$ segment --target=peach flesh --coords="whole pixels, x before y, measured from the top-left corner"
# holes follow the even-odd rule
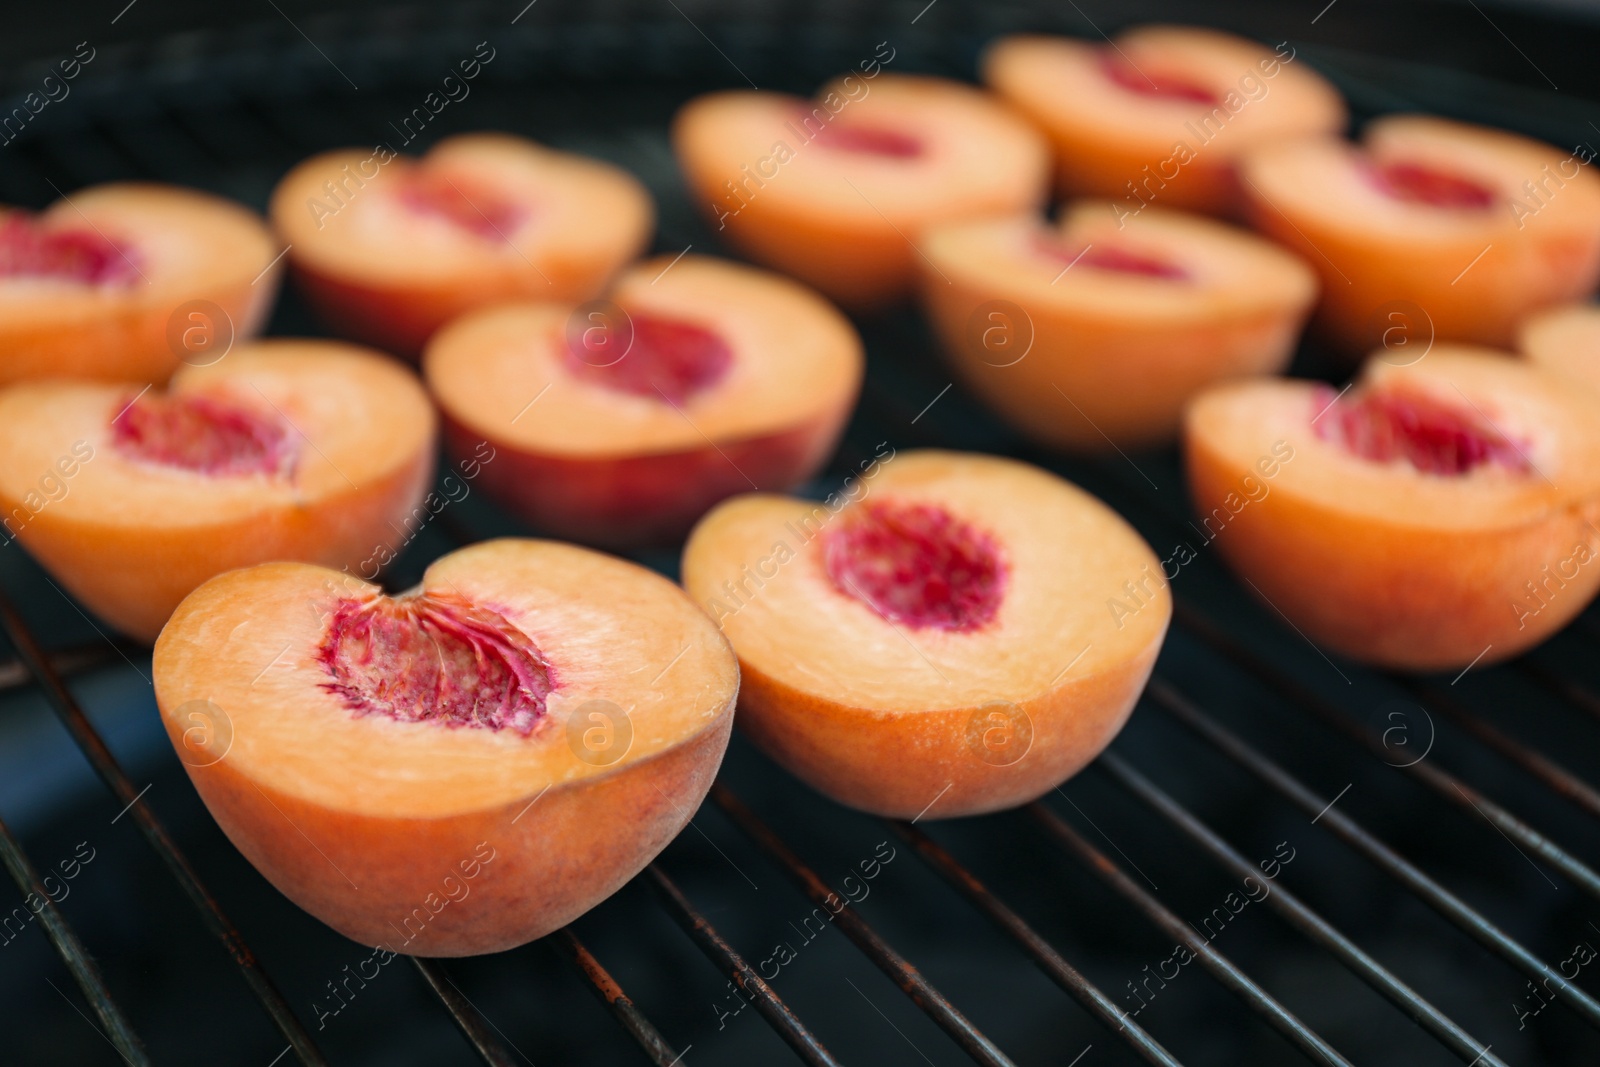
[[[873,501],[848,522],[825,532],[823,546],[824,567],[836,589],[864,603],[884,619],[919,629],[931,628],[959,632],[974,630],[993,620],[1004,596],[1006,569],[994,537],[967,524],[939,506]]]
[[[1369,391],[1336,404],[1333,389],[1325,387],[1314,394],[1314,429],[1321,439],[1338,441],[1351,453],[1376,462],[1388,462],[1401,457],[1422,473],[1457,477],[1486,464],[1495,463],[1521,475],[1533,472],[1525,453],[1526,446],[1518,446],[1475,412],[1418,394],[1407,396],[1394,391]]]
[[[589,345],[588,331],[570,333],[564,355],[567,368],[581,377],[617,391],[638,395],[664,398],[670,403],[681,404],[720,381],[733,365],[733,352],[720,334],[689,321],[640,313],[629,316],[627,330],[631,332],[620,358],[603,351],[616,339],[608,332],[604,340]]]
[[[1181,77],[1149,71],[1142,72],[1128,60],[1111,50],[1101,50],[1101,69],[1107,78],[1125,90],[1138,94],[1214,106],[1221,103],[1221,99],[1210,89]]]
[[[417,213],[437,216],[484,239],[504,241],[525,219],[525,212],[517,205],[509,203],[486,191],[476,190],[469,197],[457,181],[441,173],[430,172],[424,164],[407,176],[397,195],[404,205]]]
[[[49,277],[92,285],[128,287],[139,280],[137,266],[129,252],[93,230],[63,229],[45,229],[23,212],[13,212],[0,225],[0,277]]]
[[[150,463],[180,468],[211,476],[282,472],[293,463],[294,450],[288,427],[281,418],[206,395],[185,394],[169,396],[144,395],[127,403],[111,422],[113,446],[124,455]]]
[[[1411,203],[1423,204],[1445,209],[1473,211],[1487,210],[1495,205],[1499,198],[1493,189],[1467,177],[1417,163],[1392,162],[1365,168],[1366,175],[1376,188],[1395,199]]]
[[[343,599],[334,610],[318,657],[332,679],[321,687],[341,697],[357,718],[378,713],[401,722],[430,722],[450,728],[512,729],[526,738],[546,714],[546,699],[557,683],[550,664],[537,647],[498,612],[446,594],[424,593],[400,598]]]

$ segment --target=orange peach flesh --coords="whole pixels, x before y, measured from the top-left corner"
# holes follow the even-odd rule
[[[1283,370],[1317,291],[1315,274],[1296,257],[1244,231],[1194,215],[1151,209],[1120,226],[1103,201],[1072,204],[1056,231],[1029,215],[953,224],[930,231],[923,244],[929,263],[922,273],[922,298],[951,362],[973,391],[1030,437],[1053,446],[1084,450],[1138,447],[1168,442],[1177,434],[1184,402],[1207,383],[1230,377]]]
[[[825,86],[815,101],[766,92],[720,92],[701,97],[684,106],[673,123],[673,144],[691,191],[723,239],[746,256],[801,279],[849,308],[871,310],[904,297],[914,284],[919,232],[932,223],[1039,206],[1045,194],[1048,162],[1046,146],[1026,124],[976,90],[944,79],[883,74],[872,80],[847,79]]]
[[[1039,796],[1089,763],[1120,730],[1148,676],[1170,620],[1170,601],[1155,555],[1115,513],[1067,482],[1018,462],[980,456],[924,450],[885,458],[864,474],[852,502],[835,514],[827,505],[754,493],[725,502],[698,524],[683,553],[684,586],[728,636],[739,656],[743,681],[739,723],[764,751],[819,791],[848,806],[891,817],[951,817],[1004,809]],[[971,530],[964,539],[991,546],[1001,562],[997,598],[979,587],[978,602],[993,614],[963,629],[918,624],[916,611],[896,622],[868,604],[881,592],[870,585],[878,558],[834,578],[826,558],[830,540],[879,505],[903,513],[925,508]],[[934,578],[956,580],[948,569]]]
[[[265,224],[245,207],[198,191],[152,184],[122,183],[86,188],[34,217],[0,211],[0,227],[13,238],[31,233],[104,246],[111,270],[98,280],[72,277],[72,272],[39,273],[16,261],[14,246],[0,249],[0,385],[53,376],[147,384],[164,382],[185,359],[216,358],[215,349],[197,350],[227,335],[242,342],[258,333],[270,311],[282,270],[272,264],[278,250]]]
[[[18,384],[0,393],[0,523],[76,598],[115,628],[143,642],[152,642],[178,603],[207,578],[233,568],[276,559],[299,559],[376,574],[361,563],[420,523],[416,511],[433,473],[436,419],[416,378],[378,353],[335,342],[271,340],[240,346],[215,365],[186,368],[173,378],[169,398],[124,386],[54,381]],[[272,462],[213,472],[169,461],[155,448],[129,448],[126,429],[174,413],[214,404],[272,432]],[[178,428],[179,444],[204,447],[217,428]]]
[[[1241,153],[1254,146],[1297,137],[1341,133],[1347,117],[1338,91],[1300,61],[1247,40],[1213,30],[1152,25],[1117,36],[1113,46],[1042,35],[1006,37],[991,46],[982,61],[983,81],[1049,135],[1055,151],[1059,192],[1110,198],[1121,212],[1139,213],[1144,203],[1220,214],[1232,212],[1239,196],[1233,167]]]
[[[727,348],[728,360],[717,376],[675,398],[638,384],[618,389],[606,376],[633,372],[630,361],[651,358],[651,352],[573,357],[574,345],[594,330],[630,334],[629,319],[592,318],[564,304],[521,304],[485,310],[450,325],[428,345],[424,374],[445,418],[447,444],[453,452],[470,452],[475,442],[490,441],[497,457],[483,468],[483,489],[540,529],[599,544],[651,543],[677,538],[715,502],[752,487],[783,490],[812,476],[831,452],[857,395],[864,367],[860,343],[850,322],[814,293],[789,280],[734,263],[690,255],[641,263],[621,276],[609,299],[631,317],[701,330]]]
[[[1381,344],[1393,310],[1404,310],[1428,337],[1498,346],[1512,345],[1518,323],[1533,310],[1587,296],[1600,278],[1600,179],[1555,147],[1500,131],[1421,116],[1393,116],[1370,123],[1362,149],[1327,139],[1262,148],[1243,162],[1252,224],[1301,255],[1322,274],[1324,296],[1316,318],[1322,331],[1353,355]],[[1419,174],[1421,179],[1398,183],[1383,178],[1398,168]],[[1545,192],[1530,194],[1528,182]]]
[[[300,564],[268,564],[219,576],[187,598],[157,642],[153,664],[156,695],[171,737],[204,801],[234,844],[284,894],[343,934],[366,944],[423,956],[459,956],[506,950],[541,936],[579,916],[625,883],[682,829],[710,786],[726,746],[738,684],[737,664],[723,637],[673,584],[630,563],[554,542],[503,540],[474,545],[433,563],[418,590],[386,605],[378,588],[333,571]],[[337,686],[329,644],[331,618],[355,605],[396,611],[409,599],[475,605],[517,643],[547,662],[552,686],[529,730],[448,724],[419,690],[400,695],[393,708],[417,721],[352,706]],[[433,669],[424,655],[410,669]],[[404,662],[389,675],[406,678]]]
[[[339,332],[412,358],[442,323],[474,308],[512,299],[580,301],[595,297],[622,266],[646,247],[655,217],[649,194],[633,176],[607,163],[549,149],[510,135],[474,134],[447,138],[420,159],[354,150],[327,153],[303,162],[281,181],[272,198],[271,213],[308,300]]]
[[[1530,317],[1522,323],[1518,333],[1518,348],[1529,362],[1600,391],[1600,308],[1589,304],[1554,308]]]
[[[1582,610],[1600,587],[1600,534],[1592,523],[1600,516],[1600,399],[1577,394],[1552,375],[1483,350],[1437,346],[1424,361],[1403,367],[1370,360],[1358,386],[1329,407],[1333,392],[1308,382],[1261,380],[1221,385],[1197,397],[1185,421],[1186,464],[1195,506],[1225,560],[1316,645],[1366,662],[1405,669],[1447,669],[1502,660],[1538,643]],[[1490,446],[1460,474],[1430,473],[1400,454],[1386,460],[1367,459],[1333,428],[1363,396],[1387,396],[1446,412]]]

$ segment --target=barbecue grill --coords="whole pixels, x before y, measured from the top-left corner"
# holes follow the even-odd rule
[[[0,893],[0,1060],[7,1063],[382,1064],[987,1064],[1589,1064],[1600,1049],[1600,682],[1594,612],[1519,661],[1437,677],[1387,676],[1327,657],[1232,580],[1190,521],[1176,457],[1168,452],[1069,459],[1032,450],[951,385],[924,325],[909,311],[860,323],[870,356],[865,395],[833,467],[808,489],[825,495],[878,446],[944,446],[1011,454],[1060,472],[1121,510],[1160,552],[1187,541],[1199,556],[1174,579],[1175,623],[1139,712],[1107,754],[1062,788],[1020,811],[954,822],[885,822],[833,806],[736,738],[710,799],[681,836],[628,887],[568,928],[514,952],[470,960],[383,959],[331,932],[278,895],[227,843],[192,790],[156,718],[147,653],[104,632],[12,544],[0,553],[0,855],[13,884]],[[626,165],[649,184],[662,210],[656,251],[717,250],[682,191],[665,139],[672,110],[696,92],[736,84],[804,91],[889,40],[897,68],[965,76],[987,38],[1021,28],[1095,36],[1147,18],[1217,21],[1167,4],[1115,10],[970,4],[792,5],[761,12],[671,0],[483,4],[444,10],[373,8],[318,15],[276,3],[198,31],[153,0],[63,30],[96,50],[73,87],[0,148],[0,201],[37,206],[91,182],[139,177],[205,187],[262,208],[273,182],[296,161],[325,148],[397,141],[394,128],[456,60],[487,40],[496,52],[469,96],[438,113],[411,148],[469,129],[505,129]],[[1318,12],[1242,4],[1224,28],[1294,45],[1344,90],[1358,115],[1414,108],[1506,126],[1567,146],[1597,139],[1596,76],[1582,64],[1600,33],[1579,11],[1348,1]],[[474,495],[438,515],[384,577],[391,589],[412,585],[428,561],[459,544],[523,530]],[[290,292],[268,332],[312,335],[318,328]],[[1295,371],[1315,374],[1329,364],[1308,347]],[[25,63],[12,69],[18,95],[38,80]],[[675,552],[637,557],[674,575]],[[43,36],[24,42],[48,65]]]

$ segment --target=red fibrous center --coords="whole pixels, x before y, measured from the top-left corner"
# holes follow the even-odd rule
[[[356,716],[383,715],[401,722],[429,722],[452,728],[511,729],[527,737],[545,715],[547,697],[557,685],[551,666],[531,640],[497,612],[450,595],[430,593],[393,598],[384,596],[340,601],[318,654],[330,679],[322,687],[339,696]]]
[[[1319,389],[1313,403],[1314,430],[1321,439],[1335,441],[1357,456],[1380,463],[1403,459],[1423,473],[1450,476],[1461,476],[1480,466],[1494,463],[1519,474],[1532,471],[1524,446],[1512,441],[1471,406],[1459,406],[1414,392],[1367,392],[1338,398],[1331,388]]]
[[[1119,53],[1109,49],[1102,52],[1100,64],[1102,71],[1107,78],[1124,90],[1146,96],[1185,101],[1214,106],[1220,103],[1221,98],[1212,90],[1188,78],[1148,68],[1141,69]]]
[[[441,173],[420,167],[405,175],[398,195],[401,202],[412,211],[440,218],[485,240],[507,240],[522,222],[525,214],[522,208],[493,192]]]
[[[1390,197],[1406,202],[1453,210],[1474,211],[1489,209],[1494,206],[1498,198],[1494,189],[1468,177],[1416,163],[1393,162],[1384,164],[1374,164],[1368,167],[1369,178],[1378,189]]]
[[[1112,244],[1096,243],[1086,247],[1071,245],[1052,238],[1041,238],[1035,243],[1040,253],[1065,265],[1178,281],[1189,279],[1188,273],[1180,266],[1151,254]]]
[[[915,628],[969,631],[987,624],[997,612],[1004,594],[1006,568],[993,538],[936,506],[877,501],[860,506],[840,525],[826,531],[823,548],[825,570],[838,590],[866,604],[883,618]]]
[[[127,251],[92,229],[53,229],[44,227],[22,212],[13,212],[0,219],[0,278],[47,278],[101,286],[129,286],[139,279],[137,267]]]
[[[591,337],[591,331],[573,331],[568,337],[564,355],[567,367],[578,376],[617,391],[666,399],[676,405],[719,382],[733,364],[733,351],[718,333],[692,322],[642,313],[630,314],[622,326]]]
[[[122,454],[150,463],[176,467],[208,475],[281,474],[292,466],[295,452],[289,427],[281,417],[219,398],[193,394],[163,395],[145,395],[125,404],[111,422],[112,444]]]
[[[911,159],[922,155],[924,148],[922,141],[912,135],[885,127],[859,124],[843,125],[835,123],[825,127],[814,137],[824,148],[901,159]]]

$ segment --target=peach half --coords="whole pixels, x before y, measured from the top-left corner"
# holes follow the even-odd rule
[[[1600,391],[1600,308],[1589,303],[1552,308],[1531,316],[1521,324],[1518,333],[1518,348],[1528,361],[1572,380],[1581,382]]]
[[[860,341],[850,323],[828,303],[798,283],[758,269],[707,257],[690,256],[639,263],[620,277],[607,302],[577,307],[550,303],[507,305],[475,313],[449,325],[430,343],[424,361],[424,376],[444,416],[447,450],[464,456],[485,440],[496,450],[496,459],[483,467],[481,484],[486,493],[530,523],[564,538],[608,545],[645,545],[678,539],[713,504],[740,491],[789,488],[813,475],[830,455],[857,396],[864,368]]]
[[[1355,384],[1342,394],[1316,382],[1266,379],[1222,384],[1197,397],[1185,420],[1186,467],[1201,525],[1235,572],[1314,644],[1364,662],[1404,669],[1451,669],[1506,659],[1542,641],[1583,610],[1600,585],[1600,398],[1572,389],[1556,376],[1490,351],[1440,344],[1422,361],[1400,367],[1375,356]]]
[[[1184,402],[1199,389],[1221,378],[1281,371],[1289,360],[1316,293],[1316,275],[1296,257],[1251,233],[1199,216],[1154,209],[1120,224],[1102,201],[1074,203],[1054,228],[1032,214],[954,223],[930,230],[924,241],[923,302],[953,366],[971,390],[1028,436],[1051,446],[1082,450],[1148,446],[1168,442],[1178,433]]]
[[[691,101],[677,114],[672,131],[673,146],[692,193],[725,242],[750,258],[799,278],[851,309],[872,310],[902,298],[913,289],[920,231],[933,223],[1038,207],[1046,194],[1048,150],[1029,126],[979,91],[946,79],[880,73],[875,77],[846,76],[824,87],[813,101],[773,92],[735,91],[713,93]]]
[[[355,569],[428,516],[420,507],[434,464],[436,417],[416,377],[379,353],[327,341],[269,340],[238,347],[215,365],[185,367],[165,391],[57,380],[16,384],[0,393],[0,525],[92,612],[135,639],[151,643],[180,601],[208,578],[229,569],[288,558]]]
[[[1396,324],[1424,332],[1426,337],[1509,348],[1520,320],[1537,309],[1586,297],[1600,278],[1600,179],[1583,167],[1586,159],[1510,133],[1424,116],[1399,114],[1369,123],[1361,147],[1328,139],[1259,147],[1240,165],[1251,221],[1258,229],[1298,252],[1322,274],[1323,287],[1317,322],[1330,339],[1353,355],[1376,348]]]
[[[343,573],[299,563],[272,563],[230,572],[205,583],[183,602],[155,645],[154,692],[170,737],[208,809],[242,854],[287,897],[344,935],[368,945],[420,956],[461,956],[505,950],[545,935],[593,907],[642,869],[686,824],[710,788],[728,741],[739,682],[737,663],[724,637],[673,583],[630,563],[554,541],[498,540],[467,547],[432,563],[419,587],[396,597]]]
[[[263,221],[241,205],[198,191],[156,184],[118,183],[84,189],[36,214],[0,206],[0,385],[54,376],[146,384],[166,382],[181,362],[213,362],[233,341],[257,335],[270,311],[279,285],[276,244]]]
[[[420,158],[398,155],[387,148],[334,151],[304,161],[281,180],[272,197],[270,217],[290,251],[295,277],[309,302],[336,332],[414,360],[437,327],[464,312],[496,302],[520,299],[579,301],[595,298],[618,270],[647,246],[654,224],[654,206],[644,185],[623,169],[595,159],[553,150],[511,135],[482,133],[447,137]]]
[[[739,724],[766,753],[813,787],[842,804],[889,817],[954,817],[1006,809],[1044,794],[1094,759],[1121,729],[1148,677],[1168,627],[1172,603],[1157,558],[1134,530],[1095,497],[1036,467],[996,457],[928,450],[881,457],[847,491],[826,503],[751,493],[723,503],[698,524],[683,551],[683,585],[729,638],[739,658],[742,680]]]
[[[1241,153],[1255,146],[1303,136],[1341,133],[1347,114],[1339,92],[1282,44],[1272,50],[1249,40],[1210,29],[1157,25],[1132,29],[1103,44],[1058,37],[1027,35],[1005,37],[990,46],[981,62],[983,82],[1050,136],[1057,163],[1057,187],[1062,194],[1110,198],[1119,215],[1137,215],[1147,204],[1219,214],[1231,213],[1239,201],[1234,167]]]

